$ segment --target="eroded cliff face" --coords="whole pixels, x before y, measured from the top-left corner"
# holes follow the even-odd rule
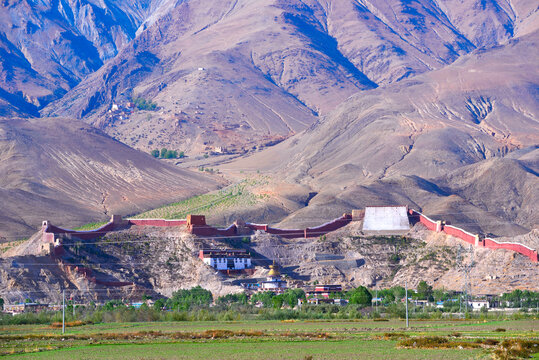
[[[187,233],[185,227],[175,228],[158,228],[133,226],[129,229],[112,232],[99,239],[82,241],[65,239],[62,243],[62,251],[55,258],[44,253],[40,246],[41,238],[37,235],[21,245],[6,252],[0,261],[0,292],[6,301],[12,302],[27,298],[44,301],[59,301],[63,287],[76,299],[101,301],[113,298],[139,299],[143,295],[159,294],[169,296],[176,290],[200,285],[209,290],[216,296],[241,291],[241,286],[231,285],[227,278],[204,264],[198,257],[198,249],[211,246],[207,240],[197,238]]]

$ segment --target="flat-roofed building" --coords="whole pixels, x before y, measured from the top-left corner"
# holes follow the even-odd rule
[[[218,270],[243,270],[252,267],[250,254],[244,249],[204,249],[199,251],[199,258],[206,264]]]
[[[365,216],[363,222],[363,231],[370,232],[393,232],[400,233],[410,230],[410,224],[408,216],[408,210],[407,206],[369,206],[365,208]]]
[[[322,298],[328,298],[333,294],[340,292],[342,292],[342,286],[340,285],[316,285],[314,290],[308,291],[307,293],[309,297]]]

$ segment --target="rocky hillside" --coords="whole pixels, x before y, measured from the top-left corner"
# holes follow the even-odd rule
[[[61,226],[75,226],[102,219],[107,221],[113,213],[134,213],[166,203],[206,192],[219,186],[223,182],[220,178],[206,176],[200,173],[179,169],[129,147],[111,138],[95,128],[80,122],[66,119],[42,119],[12,119],[0,121],[0,197],[2,201],[0,212],[0,237],[3,241],[22,238],[35,232],[41,225],[42,220],[50,220]]]
[[[257,150],[254,156],[220,166],[220,170],[235,180],[247,172],[271,174],[273,188],[253,189],[257,207],[214,215],[225,222],[240,213],[255,221],[282,220],[283,224],[314,225],[354,208],[384,204],[405,204],[473,231],[509,236],[525,234],[538,225],[539,153],[538,50],[539,24],[537,4],[530,0],[478,0],[408,1],[227,0],[79,1],[6,1],[0,9],[0,148],[0,237],[8,240],[31,234],[45,217],[60,225],[80,224],[108,217],[112,212],[133,213],[217,188],[224,183],[221,176],[189,171],[160,162],[139,151],[164,147],[186,151],[189,161],[198,156],[200,161],[179,165],[204,167],[207,155],[233,152],[235,157]]]
[[[65,240],[64,245],[65,253],[56,259],[42,255],[39,246],[32,246],[32,242],[37,243],[37,237],[5,253],[0,261],[0,293],[6,301],[12,302],[27,298],[44,301],[59,301],[62,287],[71,290],[76,299],[100,301],[120,297],[140,300],[142,295],[162,294],[169,297],[176,290],[201,285],[218,295],[240,291],[241,287],[225,284],[226,278],[205,265],[197,258],[197,249],[202,248],[205,242],[185,233],[185,229],[136,227],[108,234],[100,240],[75,241]],[[113,286],[102,284],[106,282],[121,282],[134,284],[123,286]]]
[[[0,260],[0,296],[10,303],[28,298],[43,301],[58,301],[63,287],[67,288],[76,299],[100,301],[118,297],[139,300],[143,294],[170,296],[174,290],[200,285],[218,295],[242,291],[241,282],[256,282],[267,275],[269,264],[274,260],[279,264],[291,287],[303,287],[314,282],[340,284],[347,288],[361,285],[379,288],[405,284],[414,287],[423,279],[436,288],[461,291],[464,287],[465,269],[469,268],[471,288],[474,294],[497,294],[518,289],[538,290],[539,265],[531,262],[528,258],[510,251],[475,248],[468,249],[469,244],[452,237],[427,231],[420,223],[404,236],[367,236],[361,232],[361,223],[354,222],[341,229],[320,238],[308,239],[287,239],[259,232],[243,238],[213,239],[193,237],[181,228],[169,228],[133,227],[108,234],[99,240],[64,240],[65,253],[56,259],[41,255],[36,237],[5,253]],[[197,250],[208,247],[245,248],[251,253],[256,270],[253,276],[227,277],[204,265],[197,255]],[[520,238],[522,242],[531,245],[539,240],[536,232]],[[106,282],[133,284],[122,286],[102,285]]]
[[[420,280],[425,280],[436,288],[463,290],[465,269],[469,266],[472,292],[476,294],[498,293],[515,289],[538,289],[535,280],[539,274],[539,266],[533,263],[527,258],[509,251],[497,251],[471,247],[466,243],[453,237],[428,231],[419,223],[405,236],[368,236],[362,233],[360,223],[353,223],[342,229],[319,239],[302,239],[284,240],[274,236],[260,235],[247,247],[257,254],[258,259],[276,259],[279,264],[283,266],[283,271],[299,284],[315,281],[325,284],[344,284],[348,287],[360,286],[379,287],[403,286],[406,281],[411,287],[416,287]],[[538,240],[536,231],[521,238],[522,242],[532,245]]]
[[[0,115],[21,115],[26,114],[36,116],[38,110],[48,103],[59,98],[88,75],[99,69],[103,63],[114,56],[135,37],[136,30],[145,18],[150,6],[150,0],[134,1],[112,1],[102,2],[89,0],[77,1],[39,1],[16,0],[4,2],[0,8],[0,101]]]

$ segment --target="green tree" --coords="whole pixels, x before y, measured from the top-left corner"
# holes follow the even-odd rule
[[[162,158],[166,158],[165,157],[167,153],[167,149],[166,148],[162,148],[160,153],[160,157]]]
[[[234,304],[234,303],[246,305],[248,301],[248,296],[244,293],[236,293],[234,294],[228,294],[224,296],[219,297],[216,302],[219,304],[228,305]]]
[[[177,158],[177,151],[167,150],[169,151],[166,151],[164,158],[168,159]]]
[[[435,301],[444,301],[450,298],[449,294],[443,290],[441,289],[436,289],[434,290],[433,291],[433,297]]]
[[[420,281],[418,285],[417,290],[418,299],[432,301],[434,300],[432,294],[433,296],[433,293],[432,286],[428,285],[424,280]]]
[[[0,308],[3,309],[4,305],[4,299],[2,298],[0,298]]]
[[[154,302],[153,307],[156,310],[162,310],[162,309],[165,305],[165,300],[161,298],[162,299],[158,299]]]
[[[280,295],[277,295],[272,298],[272,302],[273,306],[275,309],[280,309],[283,305],[284,301],[284,297],[281,293]]]
[[[253,304],[257,304],[255,303],[260,302],[262,303],[264,307],[270,307],[273,303],[272,304],[272,299],[275,295],[275,293],[270,291],[267,291],[263,292],[258,292],[252,295],[251,298],[251,303]]]
[[[158,158],[160,154],[159,150],[156,149],[151,151],[151,155],[156,158]]]
[[[153,111],[157,109],[157,104],[151,101],[152,100],[147,100],[139,96],[135,96],[131,98],[135,106],[136,107],[140,110],[146,110]]]
[[[391,289],[394,295],[396,301],[404,298],[405,296],[405,290],[403,287],[399,286],[396,286],[392,288]]]
[[[367,305],[371,305],[372,298],[372,294],[370,292],[366,287],[360,286],[355,289],[348,291],[347,295],[349,298],[349,303],[352,304]]]
[[[167,301],[166,305],[171,309],[178,310],[188,310],[195,306],[207,306],[213,301],[213,297],[211,292],[199,286],[196,286],[191,289],[187,290],[183,289],[177,291],[173,293],[171,298]]]
[[[185,156],[185,155],[184,151],[180,151],[178,155],[179,158],[184,158]]]
[[[378,291],[378,297],[381,298],[382,298],[382,303],[386,305],[394,302],[395,300],[395,296],[394,292],[390,289],[383,289]]]
[[[298,299],[305,299],[305,293],[303,289],[295,288],[297,289],[290,289],[286,290],[283,294],[283,297],[284,303],[288,304],[291,308],[293,308],[297,305],[298,301]]]

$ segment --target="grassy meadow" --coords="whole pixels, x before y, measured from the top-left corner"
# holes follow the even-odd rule
[[[61,335],[61,329],[50,325],[7,325],[0,327],[0,354],[12,359],[82,359],[103,358],[126,359],[324,359],[489,359],[516,359],[525,356],[539,356],[539,320],[528,319],[522,320],[487,321],[483,320],[413,320],[407,330],[403,320],[376,321],[372,320],[288,321],[192,322],[161,322],[88,324],[68,327],[65,335]]]

